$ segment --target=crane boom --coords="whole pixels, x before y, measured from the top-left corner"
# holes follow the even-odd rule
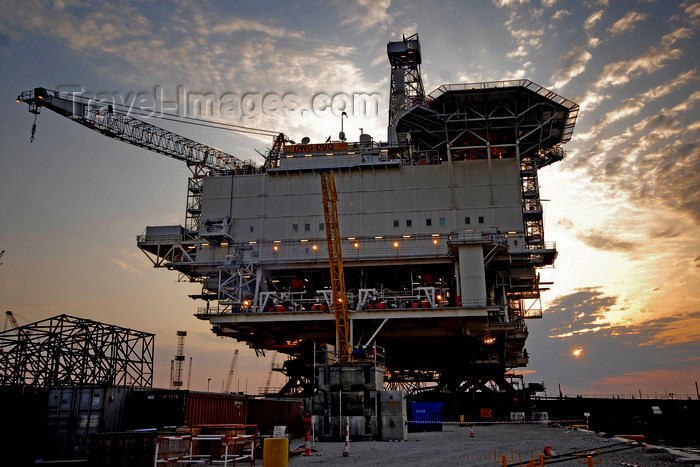
[[[229,393],[232,383],[235,372],[239,351],[240,350],[236,349],[233,356],[228,374],[225,385],[224,389],[224,393]]]
[[[12,311],[6,311],[6,316],[12,326],[11,329],[18,328],[19,328],[19,325]]]
[[[17,102],[26,102],[29,106],[29,113],[39,114],[42,106],[77,123],[111,138],[126,142],[185,162],[189,165],[198,165],[218,173],[229,173],[251,162],[244,162],[236,157],[128,115],[104,103],[92,102],[87,103],[67,93],[61,93],[40,87],[24,92],[17,97]]]
[[[333,308],[335,317],[338,360],[341,364],[349,362],[351,350],[351,345],[349,337],[350,326],[347,305],[340,235],[338,220],[337,205],[338,198],[332,170],[330,173],[320,172],[323,202],[325,226],[327,240],[331,280]]]

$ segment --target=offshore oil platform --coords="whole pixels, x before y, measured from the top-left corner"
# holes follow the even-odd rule
[[[209,321],[215,334],[235,338],[259,352],[274,351],[290,356],[280,369],[289,379],[280,393],[314,398],[315,413],[328,422],[326,433],[339,426],[338,414],[357,416],[354,433],[377,433],[380,416],[402,415],[385,411],[395,397],[403,401],[403,392],[512,392],[509,370],[528,365],[526,319],[541,317],[540,294],[548,285],[541,283],[537,269],[552,265],[557,255],[556,244],[545,239],[537,170],[564,158],[563,144],[571,139],[579,105],[528,80],[443,85],[426,94],[420,74],[421,50],[417,34],[386,45],[391,71],[387,142],[378,142],[368,133],[351,143],[342,131],[337,140],[316,144],[304,137],[299,144],[279,133],[260,164],[240,159],[132,117],[116,108],[37,87],[17,97],[37,114],[43,106],[100,133],[186,162],[190,168],[185,226],[148,226],[136,242],[156,267],[173,270],[188,280],[202,284],[197,318]]]

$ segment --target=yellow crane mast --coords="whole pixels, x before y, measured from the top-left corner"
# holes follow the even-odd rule
[[[325,224],[327,240],[330,272],[331,276],[333,311],[335,315],[336,333],[336,341],[339,363],[343,364],[350,362],[351,346],[349,335],[350,328],[346,296],[340,234],[338,222],[337,203],[338,199],[333,172],[320,172]]]

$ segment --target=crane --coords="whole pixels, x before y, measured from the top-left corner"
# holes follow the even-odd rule
[[[19,325],[12,311],[6,311],[6,320],[9,321],[10,325],[11,325],[10,329],[15,329],[19,328]],[[7,329],[7,321],[6,324],[5,328]]]
[[[233,356],[223,392],[227,394],[230,392],[231,386],[235,372],[237,362],[239,353],[239,349],[235,349]]]
[[[338,221],[337,204],[338,198],[333,173],[333,171],[320,173],[324,212],[325,228],[327,239],[332,291],[332,304],[335,316],[336,332],[336,347],[338,351],[338,363],[343,364],[348,363],[350,359],[351,345],[349,337],[350,329],[345,286],[340,234]]]
[[[110,105],[88,100],[69,94],[38,87],[33,90],[22,92],[15,101],[27,103],[29,107],[29,112],[38,115],[42,108],[46,108],[79,124],[109,137],[183,161],[190,165],[197,165],[218,173],[228,173],[247,164],[236,157],[128,115]],[[35,131],[35,125],[32,130],[32,136]]]
[[[270,392],[270,388],[271,380],[276,360],[277,356],[277,352],[275,352],[272,357],[270,367],[268,374],[266,378],[265,384],[261,392],[261,394],[267,394]]]

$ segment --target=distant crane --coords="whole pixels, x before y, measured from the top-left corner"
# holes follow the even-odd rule
[[[235,372],[237,362],[239,353],[239,349],[235,349],[233,356],[223,392],[227,394],[230,392],[231,386]]]
[[[7,330],[7,322],[9,321],[10,325],[10,329],[14,329],[19,328],[19,325],[12,311],[6,311],[6,320],[4,330]]]
[[[261,394],[269,394],[270,392],[270,386],[273,372],[275,363],[276,362],[277,352],[275,352],[272,357],[272,358],[269,371],[266,380],[265,384],[262,389]]]
[[[1,259],[5,252],[5,250],[1,250],[3,251],[0,251],[0,259]],[[2,262],[0,262],[0,267],[2,264]]]
[[[174,359],[175,365],[174,372],[172,378],[172,387],[176,389],[181,389],[183,385],[182,376],[182,364],[185,359],[184,352],[184,339],[187,335],[187,331],[177,331],[178,342],[177,345],[177,352]]]
[[[186,389],[189,390],[190,388],[191,379],[192,369],[192,357],[190,357],[189,360],[188,371]]]

